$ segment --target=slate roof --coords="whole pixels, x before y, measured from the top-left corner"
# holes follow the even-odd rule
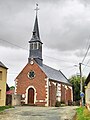
[[[2,67],[8,69],[4,64],[0,61],[0,67]]]
[[[43,70],[50,80],[52,80],[63,83],[70,85],[71,85],[69,81],[60,70],[57,70],[48,66],[43,64],[43,65],[39,67]]]
[[[36,17],[34,27],[33,31],[36,32],[37,35],[40,41],[39,29],[38,24],[38,19],[36,14]]]
[[[42,43],[40,39],[39,30],[38,23],[38,19],[36,14],[36,19],[35,20],[33,32],[31,40],[30,39],[29,43],[34,41],[38,41]]]

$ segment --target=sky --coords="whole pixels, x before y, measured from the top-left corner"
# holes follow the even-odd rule
[[[28,41],[31,39],[33,27],[34,26],[35,14],[35,5],[37,2],[39,6],[38,17],[41,41],[43,42],[43,60],[44,64],[45,64],[63,72],[63,73],[68,79],[73,75],[79,74],[79,62],[80,64],[83,60],[82,71],[83,76],[87,76],[89,74],[90,68],[89,66],[90,62],[90,52],[89,48],[90,42],[90,0],[56,0],[58,1],[52,0],[0,0],[0,60],[7,68],[8,66],[7,77],[7,82],[9,86],[15,85],[14,81],[16,77],[28,62],[29,50],[29,45]],[[86,53],[86,58],[85,56]]]

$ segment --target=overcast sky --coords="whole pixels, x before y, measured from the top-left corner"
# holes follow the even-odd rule
[[[68,79],[71,75],[79,73],[78,64],[82,61],[90,43],[90,0],[56,0],[58,1],[52,0],[21,0],[0,0],[0,61],[1,61],[9,68],[8,71],[8,78],[7,82],[10,86],[14,84],[14,80],[15,78],[27,63],[28,59],[29,51],[28,53],[29,46],[28,42],[31,38],[35,17],[35,3],[39,4],[40,11],[39,9],[38,17],[40,32],[41,41],[43,42],[43,58],[44,64],[46,64],[52,67],[62,71]],[[88,67],[82,66],[83,74],[87,76],[89,74],[90,68],[90,67]],[[89,66],[90,62],[90,53],[89,51],[83,63]]]

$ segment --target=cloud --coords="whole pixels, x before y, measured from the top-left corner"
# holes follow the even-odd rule
[[[86,7],[90,5],[90,0],[78,0]]]
[[[87,9],[81,2],[85,1],[72,0],[66,1],[68,0],[61,0],[57,2],[56,2],[53,0],[47,0],[43,2],[40,0],[39,0],[40,10],[38,17],[39,17],[39,22],[41,39],[45,45],[49,48],[54,49],[56,49],[60,51],[70,51],[76,50],[82,48],[82,43],[89,37],[90,33],[90,16],[89,12],[90,10],[89,6]],[[3,39],[17,45],[22,47],[26,49],[28,49],[28,42],[31,38],[31,36],[33,28],[35,15],[34,13],[35,1],[31,1],[27,0],[28,1],[20,0],[9,0],[7,3],[7,0],[3,0],[5,1],[0,1],[0,16],[2,16],[0,20],[0,45],[13,47],[15,47],[10,44],[4,41],[3,40]],[[88,0],[87,3],[89,2]]]
[[[54,68],[62,70],[62,68],[64,73],[67,77],[69,76],[76,72],[75,69],[77,68],[72,69],[72,66],[77,65],[82,59],[85,53],[86,49],[86,44],[90,44],[89,43],[87,39],[89,39],[90,31],[90,4],[89,0],[56,0],[58,1],[52,0],[21,0],[0,0],[0,52],[0,60],[9,68],[8,71],[8,82],[10,86],[14,83],[14,79],[27,63],[28,59],[28,52],[29,47],[28,42],[31,38],[34,24],[35,16],[35,11],[34,11],[36,1],[39,5],[39,9],[40,8],[38,15],[38,19],[39,23],[41,40],[44,44],[43,45],[43,59],[44,63]],[[88,55],[85,60],[85,62],[87,62],[90,54],[88,52]],[[68,70],[66,69],[71,66],[71,68],[71,69]],[[23,48],[25,49],[20,49]]]
[[[60,2],[59,0],[59,5],[55,4],[50,4],[51,1],[46,2],[47,6],[45,7],[43,1],[42,4],[40,14],[40,19],[41,32],[44,43],[47,44],[48,47],[53,48],[60,50],[67,50],[78,49],[81,45],[81,41],[88,37],[90,29],[90,20],[89,9],[87,10],[80,4],[76,1],[72,1],[70,0],[69,2],[65,1],[64,2],[61,0]],[[2,18],[0,22],[1,26],[0,30],[0,34],[1,38],[3,38],[18,45],[24,46],[27,47],[28,41],[30,39],[33,26],[34,13],[32,8],[33,8],[32,4],[29,5],[29,0],[26,1],[26,2],[23,0],[21,3],[21,0],[19,1],[15,0],[17,1],[10,0],[9,2],[5,1],[6,2],[1,2],[0,7],[1,5],[2,12],[0,12]],[[53,0],[52,1],[55,3]],[[63,3],[62,5],[60,4]],[[48,22],[47,20],[48,18]]]
[[[8,78],[7,82],[10,86],[14,85],[14,80],[15,78],[27,63],[28,59],[28,52],[24,50],[20,49],[11,48],[7,47],[4,47],[0,46],[0,52],[1,50],[0,55],[0,61],[2,61],[8,69],[7,74],[7,80]]]
[[[13,65],[17,64],[17,60],[19,65],[19,63],[22,63],[22,61],[26,61],[26,58],[28,61],[28,51],[20,49],[11,48],[7,47],[9,48],[5,47],[0,47],[0,50],[3,52],[0,52],[0,60],[5,62],[7,65],[9,60],[9,64],[10,62],[12,66]]]
[[[45,26],[45,34],[44,32],[45,40],[43,36],[43,38],[45,42],[45,44],[49,47],[53,48],[57,48],[59,50],[74,50],[78,49],[82,47],[82,41],[84,41],[89,37],[90,31],[90,18],[89,11],[90,9],[86,9],[83,5],[78,3],[79,2],[71,1],[73,2],[69,2],[62,8],[52,9],[52,14],[48,13],[48,17],[49,19],[45,24],[46,28]],[[51,11],[49,9],[49,7],[47,11]],[[43,28],[44,30],[44,27]]]

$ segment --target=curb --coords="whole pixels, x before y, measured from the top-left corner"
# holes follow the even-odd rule
[[[76,120],[77,114],[76,112],[75,114],[72,119],[72,120]]]

